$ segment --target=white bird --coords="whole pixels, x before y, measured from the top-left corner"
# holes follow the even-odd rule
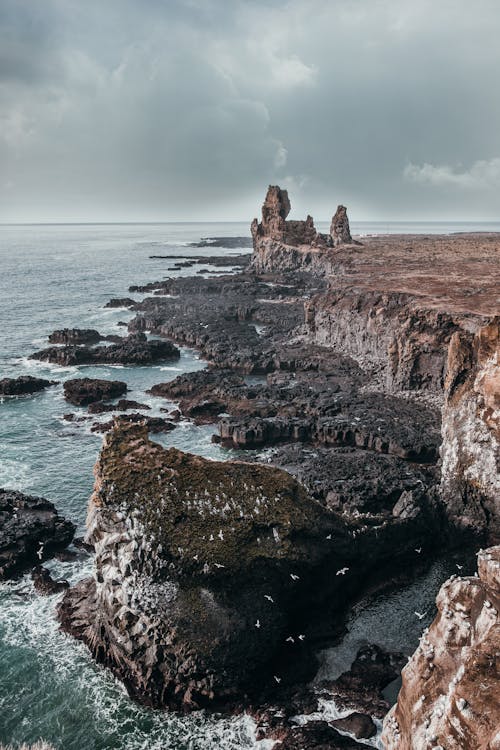
[[[198,554],[197,554],[193,556],[193,560],[198,561]]]
[[[37,554],[38,558],[41,560],[43,556],[44,544],[40,542],[39,547]]]
[[[346,573],[349,569],[348,567],[344,567],[344,568],[338,570],[336,573],[337,576],[341,575],[345,575]]]
[[[256,628],[260,628],[261,626],[260,620],[258,618],[256,622],[255,621],[255,626]]]
[[[332,538],[332,534],[328,534],[326,537],[327,540],[331,540]]]
[[[222,529],[221,529],[218,534],[219,539],[222,541],[224,540],[224,537]]]
[[[299,576],[295,574],[291,573],[290,576],[293,581],[299,580]]]
[[[303,634],[301,634],[298,636],[299,640],[303,641],[305,639],[305,635]]]
[[[210,534],[209,541],[214,541],[214,537],[213,534]]]
[[[463,565],[456,564],[457,569],[461,570],[463,569]]]
[[[295,642],[294,638],[291,636],[290,636],[286,638],[286,642],[293,643]]]
[[[274,676],[275,681],[279,684],[281,682],[281,678],[275,675]]]
[[[417,616],[419,620],[421,620],[426,616],[427,612],[427,611],[423,613],[419,613],[418,611],[415,611],[415,615]]]
[[[421,553],[422,549],[420,546],[419,548],[415,548],[415,553],[416,551],[419,555]]]
[[[274,603],[274,601],[272,597],[273,596],[268,595],[264,595],[264,596],[269,602]]]
[[[214,563],[215,567],[218,568],[224,568],[226,567],[222,564]]]

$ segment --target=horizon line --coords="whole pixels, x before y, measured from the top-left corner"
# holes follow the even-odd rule
[[[0,222],[0,227],[19,226],[121,226],[125,225],[134,226],[145,226],[181,224],[181,225],[194,224],[246,224],[249,219],[217,219],[213,220],[185,220],[131,221],[104,221],[90,220],[68,221],[14,221]],[[350,219],[350,225],[363,224],[449,224],[500,224],[500,218],[494,219],[449,219]],[[317,219],[315,223],[329,223],[332,219]]]

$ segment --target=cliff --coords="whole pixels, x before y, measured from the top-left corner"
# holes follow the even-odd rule
[[[500,704],[498,700],[500,636],[500,624],[498,614],[500,606],[500,546],[480,552],[478,556],[478,577],[461,578],[454,576],[443,585],[437,597],[438,614],[428,630],[424,631],[418,648],[402,672],[403,683],[397,702],[384,721],[383,741],[386,750],[423,750],[427,748],[453,750],[492,750],[500,745]]]

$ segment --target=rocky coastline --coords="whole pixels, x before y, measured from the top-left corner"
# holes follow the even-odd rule
[[[93,426],[105,434],[88,511],[86,542],[95,549],[94,575],[66,590],[57,610],[62,629],[87,645],[96,661],[111,669],[134,699],[152,707],[180,711],[250,711],[257,721],[259,738],[279,741],[282,748],[357,748],[376,734],[385,715],[383,741],[388,749],[494,747],[494,723],[500,716],[492,697],[499,684],[494,662],[498,652],[500,505],[500,321],[497,294],[500,277],[500,237],[496,235],[352,238],[345,206],[337,206],[328,235],[318,232],[310,215],[303,221],[288,221],[291,206],[286,190],[270,185],[259,220],[251,222],[252,253],[176,260],[172,268],[213,264],[218,274],[175,277],[128,288],[144,299],[116,298],[107,305],[132,310],[127,337],[103,336],[93,329],[65,329],[51,333],[48,346],[31,357],[60,365],[103,364],[141,365],[178,359],[180,346],[194,347],[207,360],[208,368],[153,385],[148,394],[168,406],[167,420],[145,414],[149,406],[124,398],[128,386],[120,381],[74,378],[63,385],[66,400],[92,415],[109,413],[110,420]],[[313,686],[319,650],[341,637],[347,611],[360,596],[381,587],[391,588],[423,570],[435,557],[460,548],[472,554],[489,545],[479,556],[479,577],[446,582],[438,597],[438,614],[403,673],[403,687],[393,709],[382,691],[399,676],[408,654],[384,653],[373,644],[358,653],[350,669],[334,681]],[[209,461],[153,442],[147,434],[174,429],[180,417],[197,425],[213,425],[213,441],[239,453],[226,462]],[[6,396],[52,386],[50,381],[27,385],[0,382]],[[465,669],[474,673],[465,691],[447,689],[460,683]],[[470,697],[481,680],[490,687],[477,704]],[[340,715],[325,718],[318,708],[328,700]],[[219,246],[220,238],[206,238],[197,247]],[[233,238],[230,248],[246,248],[244,238]],[[37,571],[39,586],[49,585],[43,572]]]

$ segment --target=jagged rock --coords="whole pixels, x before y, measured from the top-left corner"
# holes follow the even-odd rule
[[[330,229],[330,233],[334,247],[336,247],[341,244],[348,244],[352,243],[352,238],[350,232],[349,222],[346,207],[339,205],[335,214],[332,219]]]
[[[69,588],[69,582],[63,579],[55,580],[51,575],[48,569],[43,566],[39,565],[32,569],[31,575],[37,592],[43,595],[50,595],[60,593],[60,592]]]
[[[369,715],[358,712],[354,712],[343,718],[334,720],[331,722],[334,727],[344,732],[354,735],[358,739],[367,739],[373,737],[377,732],[377,728],[373,720]]]
[[[128,308],[133,307],[137,302],[131,298],[126,297],[124,298],[114,298],[108,301],[105,306],[107,308]]]
[[[498,743],[498,729],[500,725],[500,705],[498,701],[500,636],[499,616],[500,600],[500,547],[496,546],[480,552],[478,556],[479,577],[460,578],[454,575],[442,586],[436,601],[439,612],[430,627],[424,631],[419,646],[402,673],[402,687],[396,704],[384,721],[383,742],[387,750],[416,750],[441,747],[447,750],[463,750],[467,748],[494,748]]]
[[[48,339],[49,343],[56,344],[72,345],[95,344],[102,340],[102,336],[97,330],[93,329],[66,328],[64,329],[56,330],[49,335]]]
[[[116,404],[101,402],[103,401],[94,402],[89,405],[88,412],[91,414],[99,414],[114,411],[125,411],[134,409],[151,410],[150,406],[141,403],[134,400],[120,399]]]
[[[443,440],[441,453],[442,459],[441,491],[446,510],[451,520],[460,527],[485,534],[491,543],[500,543],[500,318],[494,318],[489,324],[483,327],[474,335],[463,331],[454,333],[450,341],[448,355],[442,428]]]
[[[133,413],[117,417],[107,422],[95,422],[91,428],[91,432],[107,432],[113,428],[117,420],[125,424],[144,424],[149,432],[156,434],[172,431],[177,425],[161,417],[152,417],[138,413]]]
[[[366,750],[366,744],[362,744],[357,742],[353,739],[340,733],[326,721],[311,721],[302,726],[291,727],[280,737],[278,747],[283,750]]]
[[[63,627],[88,644],[96,658],[112,668],[135,698],[155,706],[192,708],[230,703],[249,690],[273,684],[273,662],[281,649],[290,649],[284,638],[296,626],[293,619],[303,616],[311,590],[310,581],[319,565],[339,565],[349,549],[345,534],[287,473],[271,468],[234,462],[217,463],[148,442],[146,428],[119,424],[106,438],[96,469],[96,484],[88,515],[88,538],[96,547],[96,575],[67,592],[59,611]],[[297,673],[301,652],[307,655],[308,670],[315,667],[306,646],[298,645],[295,660],[286,667]],[[345,584],[329,574],[329,583],[314,593],[322,599],[331,585],[337,589]],[[338,542],[333,545],[324,536],[333,525]]]
[[[9,396],[28,395],[43,390],[48,387],[57,384],[58,381],[53,381],[26,375],[15,378],[5,378],[0,380],[0,396]]]
[[[25,495],[19,492],[0,489],[0,580],[17,576],[43,560],[49,559],[55,552],[64,548],[71,542],[75,529],[73,524],[59,516],[53,504],[45,499]]]
[[[122,381],[113,381],[100,379],[84,378],[69,379],[64,384],[64,396],[67,401],[78,406],[87,406],[94,402],[100,402],[104,399],[111,399],[116,398],[124,394],[127,390],[127,384]]]
[[[32,354],[30,358],[66,366],[89,364],[110,364],[145,365],[160,361],[180,358],[180,353],[177,347],[169,341],[157,340],[148,340],[144,333],[139,332],[130,335],[109,346],[97,346],[93,347],[68,345],[50,347]]]

